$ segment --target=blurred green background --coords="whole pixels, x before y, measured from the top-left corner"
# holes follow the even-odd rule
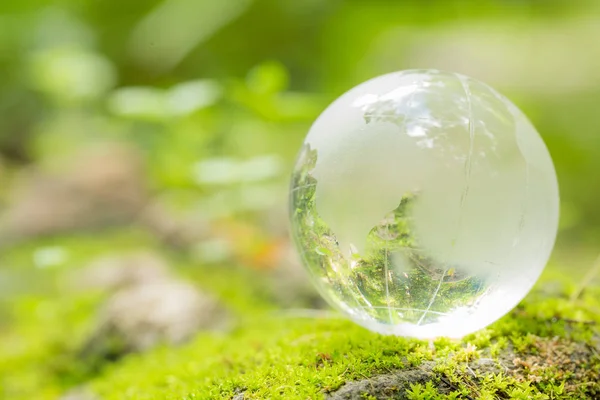
[[[3,0],[0,5],[0,162],[0,325],[15,371],[64,350],[47,344],[66,341],[60,321],[64,313],[62,277],[95,257],[140,248],[164,251],[186,276],[212,288],[225,299],[246,291],[250,295],[236,305],[245,310],[248,297],[262,302],[263,288],[243,288],[250,276],[276,270],[291,257],[287,228],[287,186],[294,158],[312,121],[333,99],[360,82],[383,73],[412,68],[439,68],[473,76],[500,90],[524,110],[541,133],[555,162],[561,191],[561,224],[554,260],[566,270],[577,266],[587,269],[599,247],[600,226],[600,2],[556,0],[410,1],[152,0],[148,1],[72,0]],[[7,396],[40,384],[40,371],[31,371],[4,383]],[[58,387],[68,387],[83,379],[67,372]],[[238,279],[220,272],[224,264],[243,271]],[[92,302],[67,312],[76,322]],[[49,342],[36,340],[42,325]],[[50,301],[49,313],[40,312],[40,305]],[[242,289],[233,289],[232,282],[239,282]]]
[[[205,214],[237,214],[269,207],[287,196],[276,183],[286,180],[295,153],[311,122],[330,101],[359,82],[382,73],[410,68],[436,68],[456,71],[481,79],[503,92],[523,109],[539,129],[555,161],[562,194],[562,230],[559,244],[595,244],[600,224],[598,172],[600,168],[600,115],[596,110],[600,97],[600,5],[595,1],[536,1],[516,0],[471,2],[467,1],[306,1],[296,2],[236,0],[217,2],[182,0],[115,3],[110,1],[22,1],[4,1],[0,7],[0,140],[4,182],[9,182],[13,171],[31,162],[50,163],[77,152],[84,144],[107,140],[128,141],[141,151],[151,167],[147,176],[154,191],[205,203],[218,194],[224,198],[218,210],[203,206]],[[229,176],[235,164],[256,158],[254,179]],[[212,177],[198,171],[207,161],[219,163]]]

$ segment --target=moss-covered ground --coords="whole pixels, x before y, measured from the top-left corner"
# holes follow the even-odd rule
[[[367,381],[375,376],[425,368],[431,379],[407,384],[405,388],[385,387],[390,399],[402,392],[409,399],[473,398],[560,399],[600,398],[600,361],[597,326],[600,321],[600,290],[590,285],[575,300],[572,296],[579,286],[558,267],[550,267],[535,288],[515,310],[489,327],[459,341],[440,339],[432,343],[374,334],[327,311],[280,310],[264,294],[264,283],[250,277],[253,272],[241,267],[199,267],[174,254],[167,254],[181,275],[218,294],[236,316],[234,326],[227,332],[198,334],[191,342],[176,348],[163,346],[143,354],[132,354],[116,362],[100,362],[90,366],[78,360],[76,350],[95,322],[95,314],[104,297],[102,293],[82,293],[66,289],[62,282],[67,273],[106,251],[116,252],[156,245],[141,232],[107,233],[103,235],[56,238],[33,243],[10,250],[3,255],[4,279],[11,283],[9,293],[0,297],[0,399],[55,399],[70,388],[84,385],[103,399],[228,399],[234,397],[248,399],[311,399],[332,396],[348,382]],[[68,257],[59,267],[38,269],[31,258],[37,249],[60,246],[68,251]],[[365,399],[379,398],[368,390],[354,394]]]

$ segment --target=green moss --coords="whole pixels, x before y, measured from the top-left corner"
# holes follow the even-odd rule
[[[107,248],[115,252],[130,250],[153,244],[149,237],[141,232],[132,230],[86,235],[49,238],[30,242],[3,252],[2,257],[2,269],[11,273],[12,280],[8,286],[14,289],[9,298],[0,298],[0,309],[5,311],[7,322],[0,327],[0,398],[15,398],[54,399],[67,388],[88,378],[90,373],[88,366],[79,364],[77,358],[73,356],[78,346],[91,329],[97,309],[105,296],[100,293],[84,293],[65,290],[62,279],[68,271],[81,267],[95,257],[105,254]],[[35,264],[34,255],[40,248],[61,247],[67,256],[60,263],[50,268],[41,268]]]
[[[54,398],[64,389],[77,382],[82,368],[73,364],[74,359],[70,355],[76,350],[75,346],[88,331],[90,318],[101,298],[96,294],[88,294],[76,297],[72,296],[49,300],[43,297],[22,297],[14,303],[13,328],[0,334],[0,394],[8,398]]]
[[[74,354],[94,322],[95,311],[103,299],[102,295],[63,292],[52,285],[38,295],[17,294],[10,305],[10,322],[0,329],[0,398],[15,399],[30,398],[53,399],[71,387],[86,383],[104,399],[193,399],[230,398],[242,392],[247,399],[277,398],[292,399],[320,398],[334,392],[347,383],[397,371],[428,367],[433,375],[430,383],[416,383],[408,388],[408,396],[415,399],[468,398],[566,399],[599,396],[600,357],[594,349],[600,314],[600,290],[588,287],[577,302],[569,299],[576,286],[550,269],[522,304],[498,322],[461,340],[438,339],[434,343],[375,334],[340,318],[304,318],[293,312],[278,311],[261,292],[265,285],[249,278],[253,273],[241,268],[200,269],[182,259],[173,259],[180,273],[219,294],[238,315],[238,323],[232,332],[217,334],[200,333],[192,342],[178,348],[161,347],[144,354],[131,355],[114,364],[106,363],[96,368],[81,364]],[[131,233],[90,238],[65,238],[19,248],[5,255],[15,270],[52,279],[102,253],[101,249],[129,250],[153,244],[146,236]],[[31,263],[31,254],[36,247],[61,245],[69,250],[69,262],[53,270],[38,271]],[[480,369],[479,362],[491,358],[511,370]],[[441,384],[451,388],[443,396],[436,390]],[[372,398],[371,393],[364,393],[364,398]]]
[[[514,398],[576,398],[588,392],[574,390],[565,394],[566,376],[549,383],[550,376],[539,382],[520,380],[519,374],[493,373],[470,376],[466,367],[498,343],[512,343],[517,354],[535,354],[538,343],[558,335],[567,341],[591,336],[591,324],[574,324],[558,320],[550,323],[558,328],[547,327],[548,321],[536,314],[541,310],[550,311],[538,303],[526,304],[490,327],[459,341],[440,339],[431,348],[427,342],[376,335],[343,320],[312,320],[296,319],[284,320],[275,316],[263,315],[248,319],[244,326],[231,334],[221,337],[201,335],[193,343],[178,349],[160,349],[148,354],[133,356],[108,370],[94,381],[94,387],[105,399],[132,398],[172,398],[176,399],[227,398],[244,391],[246,398],[317,398],[335,390],[348,381],[357,380],[403,368],[417,367],[424,361],[436,360],[435,375],[447,379],[456,387],[455,398],[494,398],[500,394]],[[431,386],[414,385],[411,389],[411,398],[423,399],[434,398]],[[597,358],[587,367],[598,370],[600,362]],[[523,330],[537,326],[527,333]]]

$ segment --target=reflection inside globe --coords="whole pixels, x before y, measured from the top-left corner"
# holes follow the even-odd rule
[[[543,142],[531,124],[512,103],[485,84],[461,75],[437,71],[405,71],[376,78],[354,88],[335,101],[319,118],[310,130],[299,156],[292,179],[290,217],[297,247],[318,288],[326,299],[356,322],[376,332],[424,338],[442,336],[459,337],[488,325],[506,313],[524,297],[541,273],[551,250],[556,232],[558,216],[558,190],[552,162]]]

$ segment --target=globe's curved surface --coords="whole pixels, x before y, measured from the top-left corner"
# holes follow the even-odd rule
[[[297,161],[292,178],[290,216],[296,245],[320,292],[333,305],[361,325],[381,333],[427,338],[440,336],[459,337],[484,327],[508,312],[527,294],[545,266],[554,243],[558,220],[558,186],[551,158],[539,134],[518,108],[486,84],[462,75],[434,70],[411,70],[380,76],[351,89],[328,107],[311,127]]]

